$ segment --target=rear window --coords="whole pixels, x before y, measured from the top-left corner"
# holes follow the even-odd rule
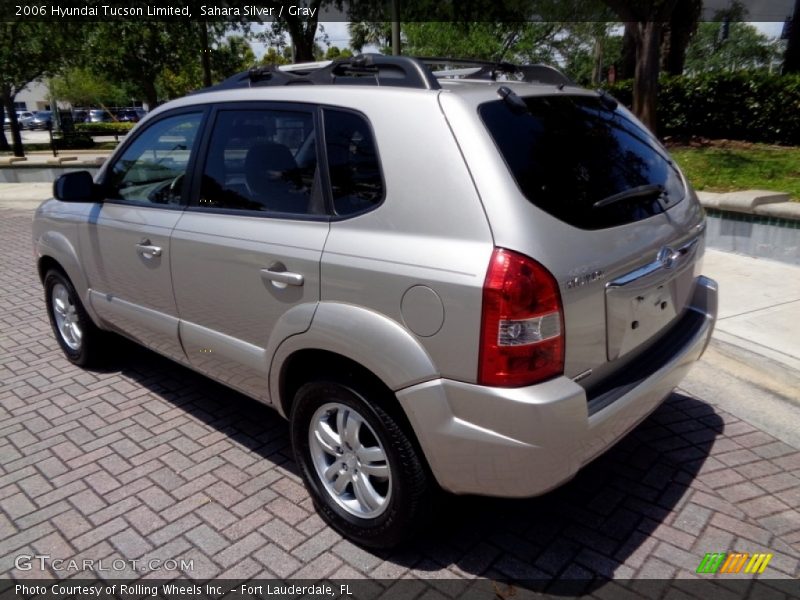
[[[479,113],[523,194],[536,206],[562,221],[583,229],[602,229],[637,221],[663,212],[683,199],[684,187],[676,167],[651,134],[638,125],[622,110],[605,107],[597,97],[560,96],[523,98],[528,111],[515,109],[507,102],[500,100],[480,105]]]

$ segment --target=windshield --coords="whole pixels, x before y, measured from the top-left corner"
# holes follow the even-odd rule
[[[480,105],[479,113],[523,194],[536,206],[571,225],[585,229],[598,229],[616,226],[644,219],[663,212],[683,199],[684,187],[679,172],[658,142],[622,109],[609,109],[596,97],[560,95],[556,96],[523,98],[528,110],[516,110],[505,101],[499,100]]]

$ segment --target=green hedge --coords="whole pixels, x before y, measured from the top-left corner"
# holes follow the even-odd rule
[[[54,141],[56,148],[64,150],[71,149],[88,149],[93,148],[95,144],[93,140],[90,136],[78,133],[64,136],[54,136],[53,142]]]
[[[800,145],[800,75],[772,75],[765,73],[742,73],[713,74],[694,77],[664,77],[659,84],[658,109],[658,137],[703,137],[713,139],[731,139],[766,143]],[[632,103],[632,81],[626,80],[607,87],[611,93],[629,107]]]
[[[130,122],[102,122],[100,123],[80,123],[75,125],[75,131],[92,135],[125,135],[132,129],[135,124]]]

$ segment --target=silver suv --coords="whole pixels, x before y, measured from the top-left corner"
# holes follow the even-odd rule
[[[252,71],[156,109],[140,122],[93,179],[87,172],[63,175],[54,185],[55,198],[40,205],[33,225],[36,258],[56,339],[71,362],[87,366],[103,354],[113,331],[269,405],[289,420],[296,461],[321,515],[340,532],[365,546],[393,546],[418,530],[429,515],[436,491],[511,497],[533,497],[559,486],[638,424],[661,403],[705,350],[716,318],[717,285],[700,274],[705,222],[695,194],[658,140],[610,96],[578,88],[547,67],[474,66],[435,71],[417,59],[371,55],[336,62]]]

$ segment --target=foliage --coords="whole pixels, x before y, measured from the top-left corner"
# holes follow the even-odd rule
[[[772,40],[760,32],[752,24],[741,22],[733,22],[728,24],[712,22],[699,23],[698,28],[688,47],[686,59],[685,74],[692,74],[725,71],[768,69],[771,65],[780,61],[783,43],[777,40]],[[724,39],[721,33],[723,25],[728,27],[728,37]]]
[[[291,61],[291,52],[289,48],[284,48],[284,52],[280,52],[274,47],[270,46],[260,60],[259,64],[264,65],[280,65],[289,64]],[[288,57],[287,54],[287,49],[288,51]]]
[[[713,139],[730,139],[783,144],[800,145],[800,75],[772,75],[762,72],[711,73],[695,77],[664,77],[659,82],[659,132],[662,137],[688,138],[695,136]],[[623,103],[630,106],[632,99],[632,82],[627,80],[608,87],[609,91]]]
[[[134,127],[135,123],[129,122],[99,122],[95,123],[80,123],[75,125],[75,132],[98,136],[105,135],[125,135]]]
[[[97,74],[84,67],[72,67],[65,70],[60,74],[52,78],[50,83],[51,89],[56,98],[70,103],[74,106],[118,106],[128,104],[133,94],[122,85],[112,83],[107,78]]]
[[[353,56],[352,52],[346,48],[343,51],[334,45],[329,47],[325,53],[324,58],[326,60],[332,60],[340,58],[348,58]]]
[[[606,67],[617,62],[621,52],[621,37],[611,35],[612,23],[555,23],[506,22],[494,23],[482,22],[460,23],[422,22],[404,24],[405,46],[404,53],[419,56],[438,56],[492,60],[502,59],[520,64],[545,63],[557,66],[578,82],[587,83],[592,81],[595,70],[602,75]]]
[[[95,146],[93,139],[89,135],[77,134],[72,135],[54,137],[53,142],[58,150],[77,149],[89,149]]]
[[[256,64],[255,56],[246,38],[238,35],[233,35],[212,44],[209,58],[212,82],[219,82],[237,73],[244,71]],[[165,68],[157,79],[157,87],[160,97],[173,98],[182,96],[203,86],[203,78],[202,65],[199,60],[188,60],[178,67]]]
[[[716,191],[722,192],[743,189],[762,189],[786,192],[790,194],[795,201],[800,200],[800,148],[733,142],[720,142],[720,143],[686,146],[672,146],[669,150],[695,188],[699,190]]]

